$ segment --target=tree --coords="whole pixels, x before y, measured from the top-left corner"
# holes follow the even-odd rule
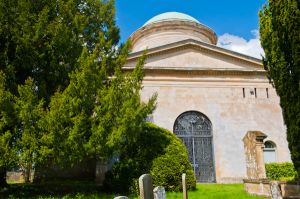
[[[145,122],[148,115],[152,113],[156,105],[156,93],[151,97],[147,103],[141,101],[140,94],[142,87],[142,82],[144,75],[143,68],[145,57],[143,57],[138,63],[132,73],[122,73],[121,68],[125,62],[125,59],[118,64],[115,71],[113,79],[106,85],[104,89],[99,90],[96,100],[97,102],[93,112],[92,123],[92,134],[88,143],[93,152],[98,157],[105,159],[119,154],[124,148],[124,147],[136,142],[137,139],[140,135],[141,130]]]
[[[105,39],[106,44],[102,46],[103,53],[109,53],[112,51],[111,46],[116,46],[119,41],[119,30],[115,23],[114,16],[114,0],[44,0],[40,1],[32,0],[0,0],[0,68],[6,74],[9,87],[9,91],[16,95],[18,92],[18,85],[23,84],[28,77],[32,77],[35,81],[38,93],[39,99],[44,98],[46,106],[52,95],[58,88],[63,89],[68,85],[69,81],[68,73],[72,72],[77,66],[77,60],[81,55],[82,50],[85,45],[91,51],[99,40],[98,34],[101,33]]]
[[[36,162],[36,159],[38,155],[40,145],[39,144],[41,136],[41,120],[44,115],[44,110],[43,106],[44,104],[44,100],[38,100],[38,97],[36,87],[33,79],[29,78],[24,85],[18,87],[19,95],[17,99],[16,106],[17,115],[19,123],[19,129],[21,137],[18,139],[18,143],[19,160],[20,158],[19,164],[24,170],[24,177],[26,183],[30,181],[31,172]]]
[[[16,119],[14,103],[15,100],[13,95],[7,90],[6,82],[6,78],[3,72],[0,71],[0,158],[0,187],[7,186],[6,179],[6,169],[10,168],[16,165],[17,159],[17,147],[16,138],[12,135],[16,135],[15,120]]]
[[[101,70],[98,64],[101,64],[96,60],[100,58],[99,49],[95,48],[92,54],[88,54],[88,49],[84,50],[79,60],[79,68],[70,74],[70,82],[65,90],[56,92],[51,99],[48,110],[43,121],[43,136],[41,139],[41,143],[42,147],[40,153],[40,162],[54,162],[61,165],[82,160],[86,155],[86,150],[83,148],[86,142],[91,133],[91,117],[96,100],[97,90],[103,88],[103,83],[107,77],[104,66]],[[104,53],[102,57],[106,57]]]
[[[275,88],[280,98],[280,102],[283,112],[284,121],[287,128],[287,137],[291,154],[292,160],[299,175],[300,175],[300,35],[300,0],[269,0],[269,4],[260,11],[260,29],[261,43],[265,53],[265,57],[263,61],[265,68],[268,72],[269,77]]]
[[[61,165],[78,163],[92,157],[96,161],[105,161],[114,154],[118,154],[123,145],[127,145],[135,139],[146,118],[153,110],[155,106],[155,95],[146,103],[141,102],[140,93],[143,76],[143,69],[144,59],[141,60],[132,73],[123,73],[121,69],[126,60],[128,52],[128,44],[122,46],[109,56],[101,51],[102,44],[100,43],[95,46],[92,54],[87,53],[88,49],[84,50],[79,62],[79,68],[70,75],[70,83],[66,89],[62,92],[57,92],[51,100],[50,107],[44,121],[44,132],[41,141],[43,147],[40,154],[42,159],[48,162],[57,163]],[[115,68],[113,76],[108,75],[111,68]],[[107,65],[107,59],[110,60],[110,66]]]
[[[94,53],[95,46],[98,45],[98,58],[105,57],[106,75],[113,74],[113,66],[115,51],[119,41],[119,30],[115,23],[114,0],[44,0],[40,1],[30,0],[0,0],[0,69],[6,78],[6,84],[2,86],[0,113],[4,121],[0,130],[2,150],[0,160],[6,158],[8,151],[16,160],[19,156],[28,163],[35,164],[31,161],[43,162],[44,155],[56,157],[60,154],[66,154],[67,148],[55,140],[46,140],[49,136],[48,131],[53,132],[44,119],[40,121],[41,106],[49,110],[50,98],[60,98],[50,106],[60,103],[66,105],[58,95],[70,84],[70,78],[74,72],[84,60],[78,61],[84,48],[85,58]],[[82,130],[80,125],[87,121],[85,113],[73,119],[71,113],[67,116],[77,125],[73,130],[74,134]],[[13,164],[7,162],[0,165],[0,186],[5,183],[5,174],[7,169],[11,168]],[[30,76],[35,89],[30,91],[29,85],[21,86]],[[60,132],[63,130],[68,131],[69,124],[59,123],[63,126],[56,125]],[[26,144],[32,132],[36,136],[33,144]],[[56,147],[57,151],[50,151],[47,142],[54,143],[51,149]],[[13,109],[15,100],[19,102],[17,112]],[[70,137],[67,143],[74,143]],[[58,135],[49,138],[59,139]],[[16,119],[7,120],[17,115]],[[34,127],[30,127],[29,123],[33,123]],[[70,101],[76,103],[76,98]],[[20,90],[26,89],[25,94]],[[30,112],[26,113],[27,107]],[[19,148],[15,148],[17,143]],[[79,144],[74,146],[83,146]],[[40,100],[44,100],[43,104]],[[69,118],[66,122],[70,122]]]

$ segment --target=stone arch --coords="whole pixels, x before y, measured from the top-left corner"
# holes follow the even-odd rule
[[[211,183],[215,182],[215,168],[214,164],[213,141],[213,135],[212,124],[208,117],[202,113],[197,111],[186,111],[178,116],[174,123],[173,131],[182,141],[185,145],[188,151],[189,155],[189,160],[191,163],[194,170],[195,175],[198,182]]]

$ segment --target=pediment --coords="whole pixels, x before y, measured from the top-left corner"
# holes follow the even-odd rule
[[[260,71],[264,70],[261,60],[244,55],[234,52],[209,44],[189,39],[171,44],[166,45],[150,49],[147,50],[147,58],[144,67],[150,69],[150,68],[157,69],[165,69],[194,70],[216,70],[253,71]],[[137,52],[129,55],[127,62],[123,68],[131,68],[135,66],[138,60],[143,54],[145,52]]]

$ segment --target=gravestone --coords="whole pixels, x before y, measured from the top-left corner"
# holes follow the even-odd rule
[[[158,187],[155,187],[153,191],[154,195],[154,199],[166,199],[166,193],[164,187],[160,186],[156,186]]]
[[[117,197],[113,198],[115,199],[128,199],[128,197],[124,196],[119,196]]]
[[[183,194],[183,199],[188,199],[188,197],[186,185],[186,175],[184,172],[182,175],[182,180]]]
[[[139,181],[140,198],[141,199],[154,199],[153,191],[152,178],[150,174],[142,174],[144,175],[140,176]]]

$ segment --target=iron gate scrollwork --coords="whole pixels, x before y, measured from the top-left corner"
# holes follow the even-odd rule
[[[189,111],[180,115],[176,120],[174,126],[174,133],[182,140],[186,147],[188,151],[189,155],[189,160],[193,167],[196,178],[198,182],[209,183],[215,182],[215,177],[214,162],[213,158],[212,127],[211,123],[208,118],[204,115],[198,112],[194,111]]]

